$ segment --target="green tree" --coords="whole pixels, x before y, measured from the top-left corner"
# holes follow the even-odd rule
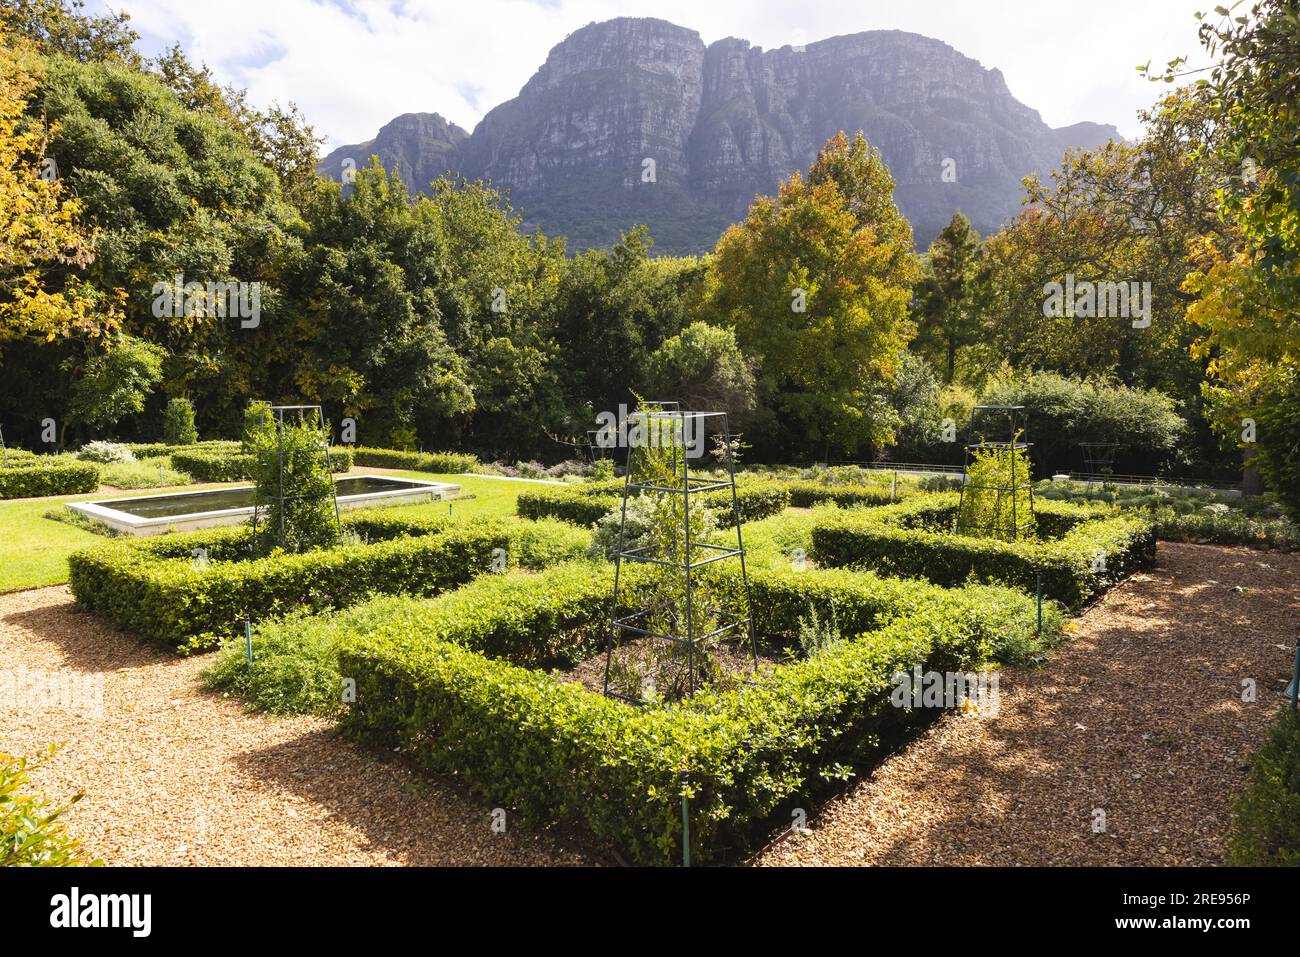
[[[649,358],[648,387],[657,399],[678,401],[683,409],[698,411],[721,411],[729,413],[729,421],[733,426],[743,422],[755,407],[755,378],[749,362],[741,352],[732,330],[695,322],[677,335],[665,340]]]
[[[842,134],[827,142],[806,181],[797,173],[780,185],[778,196],[757,198],[745,221],[726,230],[709,265],[702,302],[704,316],[735,331],[740,348],[759,362],[760,396],[774,439],[762,453],[807,454],[810,440],[824,456],[833,447],[846,453],[891,442],[899,418],[883,399],[883,392],[896,374],[902,349],[913,332],[908,316],[911,289],[918,276],[909,227],[892,202],[892,180],[879,155],[858,136],[851,144]]]
[[[652,242],[643,226],[625,233],[610,249],[591,249],[571,259],[557,278],[555,294],[548,310],[547,335],[561,346],[555,363],[567,396],[571,430],[591,429],[597,411],[615,411],[621,403],[631,404],[637,394],[646,394],[649,358],[663,342],[688,325],[688,296],[703,272],[699,260],[690,257],[653,258],[650,254]]]
[[[195,410],[191,401],[183,397],[176,397],[169,400],[164,414],[163,425],[163,442],[172,445],[181,445],[194,444],[199,440],[195,422]]]
[[[156,345],[126,336],[118,336],[106,350],[93,355],[82,364],[71,386],[64,430],[70,425],[86,425],[95,428],[110,428],[126,416],[142,412],[147,399],[161,380],[164,351]]]
[[[1293,0],[1259,0],[1241,14],[1217,7],[1213,16],[1199,14],[1201,43],[1217,62],[1192,87],[1198,104],[1206,113],[1211,134],[1191,158],[1195,162],[1232,171],[1216,193],[1216,210],[1230,227],[1235,241],[1230,249],[1207,241],[1198,249],[1197,268],[1186,277],[1184,291],[1197,299],[1188,316],[1201,335],[1193,350],[1205,362],[1209,378],[1205,388],[1223,434],[1256,453],[1252,460],[1294,515],[1300,516],[1300,443],[1296,430],[1296,405],[1300,397],[1300,261],[1300,110],[1300,4]],[[1169,63],[1160,78],[1171,83],[1179,78],[1186,61],[1180,57]]]
[[[137,66],[143,61],[133,47],[139,36],[129,25],[131,17],[127,13],[110,11],[102,16],[89,16],[84,13],[85,3],[80,0],[7,0],[0,8],[0,31],[23,37],[36,44],[41,51],[61,54],[82,61],[114,59]]]
[[[978,298],[975,294],[982,260],[981,238],[963,213],[957,212],[932,242],[922,262],[923,277],[917,287],[915,307],[918,329],[914,348],[926,355],[938,358],[946,371],[944,382],[953,382],[958,350],[979,340],[982,327]]]

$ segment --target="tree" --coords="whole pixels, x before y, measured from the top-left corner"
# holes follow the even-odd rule
[[[771,437],[764,452],[790,454],[814,441],[824,456],[833,447],[849,454],[868,444],[888,444],[899,418],[883,399],[883,390],[897,373],[900,354],[913,330],[908,318],[911,289],[918,276],[909,227],[892,202],[892,179],[878,154],[858,136],[851,144],[842,134],[827,142],[805,181],[797,172],[780,185],[778,196],[757,198],[745,221],[728,229],[719,241],[706,277],[701,311],[714,322],[734,330],[741,349],[759,362],[760,395]]]
[[[42,342],[75,335],[93,337],[101,335],[117,321],[113,300],[75,274],[93,261],[94,234],[83,222],[84,204],[69,194],[66,182],[54,175],[48,157],[50,139],[59,129],[24,117],[31,96],[42,78],[42,66],[25,42],[6,42],[0,48],[0,202],[0,345],[19,339]]]
[[[1300,518],[1300,412],[1300,249],[1300,118],[1295,107],[1300,94],[1300,5],[1294,0],[1260,0],[1240,16],[1218,7],[1218,20],[1201,15],[1200,40],[1217,62],[1193,87],[1198,104],[1205,110],[1213,131],[1192,160],[1233,170],[1216,194],[1217,210],[1235,233],[1232,249],[1206,242],[1197,249],[1197,270],[1187,275],[1183,291],[1200,299],[1189,309],[1189,318],[1201,333],[1193,351],[1206,362],[1210,379],[1205,388],[1222,432],[1243,448],[1255,450],[1254,462],[1292,513]],[[1178,79],[1186,59],[1180,57],[1169,63],[1160,78],[1171,83]]]
[[[172,445],[182,445],[193,444],[198,441],[198,434],[195,425],[195,409],[189,399],[182,397],[176,397],[169,400],[164,415],[163,442]]]
[[[86,425],[96,428],[112,427],[127,415],[141,412],[148,397],[162,378],[163,349],[155,345],[125,336],[118,336],[106,351],[96,353],[85,362],[71,387],[65,425]]]
[[[959,210],[940,232],[929,248],[922,263],[923,277],[917,288],[915,309],[918,323],[917,341],[913,346],[920,351],[940,354],[946,369],[945,382],[953,382],[958,349],[978,341],[982,326],[975,289],[982,261],[981,239],[968,220]]]
[[[0,33],[6,32],[34,43],[42,52],[57,53],[82,61],[115,59],[138,66],[142,60],[133,48],[139,37],[129,25],[131,17],[127,13],[110,11],[104,16],[88,16],[82,13],[86,4],[80,0],[8,0],[0,10]]]
[[[1211,112],[1188,91],[1178,91],[1142,114],[1144,133],[1136,142],[1113,142],[1092,151],[1070,151],[1047,183],[1032,177],[1026,181],[1029,206],[1013,223],[987,240],[982,312],[986,315],[989,370],[1005,359],[1013,368],[1050,371],[1069,376],[1108,375],[1132,387],[1158,389],[1176,398],[1192,429],[1187,441],[1194,457],[1221,474],[1232,468],[1232,456],[1211,429],[1200,388],[1209,362],[1190,350],[1198,335],[1187,312],[1197,296],[1183,285],[1193,251],[1204,245],[1222,251],[1232,248],[1232,232],[1217,215],[1215,195],[1230,178],[1226,164],[1199,157],[1214,133]],[[1062,310],[1062,316],[1044,314],[1052,284],[1084,296],[1106,288],[1136,291],[1146,312],[1082,307]]]
[[[732,330],[695,322],[677,335],[665,340],[649,358],[648,387],[655,398],[678,401],[684,409],[696,411],[720,411],[729,413],[730,424],[742,423],[755,406],[755,380],[750,364],[741,352]]]

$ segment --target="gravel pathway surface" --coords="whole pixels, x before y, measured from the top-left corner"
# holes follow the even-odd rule
[[[810,816],[807,834],[786,836],[758,854],[753,863],[768,865],[1211,865],[1221,863],[1234,797],[1242,785],[1248,760],[1280,705],[1279,694],[1289,676],[1300,614],[1300,556],[1221,547],[1160,542],[1158,566],[1113,590],[1072,625],[1072,635],[1041,668],[1003,671],[997,717],[946,715],[908,746],[886,760],[872,775]],[[1256,701],[1242,701],[1246,679],[1255,683]]]
[[[111,865],[521,865],[585,863],[581,853],[553,834],[524,830],[494,833],[491,808],[467,794],[341,739],[324,720],[274,718],[247,713],[239,703],[199,689],[198,675],[208,662],[204,657],[182,658],[167,650],[139,643],[91,615],[77,611],[65,586],[0,595],[0,750],[36,756],[52,741],[64,743],[58,754],[32,776],[35,790],[56,801],[81,789],[86,795],[63,819],[88,852]]]

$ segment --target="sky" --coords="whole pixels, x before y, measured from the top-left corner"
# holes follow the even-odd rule
[[[1137,111],[1149,105],[1162,91],[1134,69],[1149,60],[1155,68],[1178,55],[1190,55],[1194,66],[1206,62],[1197,42],[1194,11],[1214,6],[1209,0],[758,0],[456,0],[91,0],[87,8],[125,10],[142,38],[140,48],[151,56],[179,41],[192,60],[205,62],[222,82],[246,89],[254,105],[296,102],[326,141],[325,149],[366,141],[389,119],[406,112],[437,112],[469,131],[489,109],[516,95],[556,43],[585,24],[620,16],[654,16],[697,31],[706,43],[732,35],[767,49],[872,29],[900,29],[932,36],[1005,75],[1011,93],[1055,127],[1087,120],[1116,125],[1127,138],[1139,133]]]

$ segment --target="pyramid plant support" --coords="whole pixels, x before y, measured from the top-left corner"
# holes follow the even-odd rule
[[[327,433],[321,405],[271,405],[267,407],[274,420],[276,429],[279,479],[275,499],[278,506],[279,524],[278,536],[279,544],[283,547],[286,541],[285,516],[284,503],[300,497],[285,492],[285,457],[284,440],[285,412],[297,413],[300,421],[305,421],[311,412],[315,413],[318,427],[322,436]],[[341,534],[341,517],[333,475],[332,461],[329,442],[326,438],[322,443],[326,473],[329,479],[329,495],[332,501],[337,527]],[[257,532],[259,512],[263,504],[260,493],[255,491],[254,507],[252,522],[254,538]]]
[[[1114,462],[1119,446],[1119,442],[1080,442],[1080,446],[1085,468],[1085,476],[1090,487],[1094,484],[1094,479],[1099,476],[1104,483],[1112,475]]]
[[[708,644],[732,634],[745,639],[754,669],[758,665],[750,589],[746,568],[729,424],[727,413],[680,411],[673,402],[652,402],[627,418],[632,434],[648,434],[671,466],[671,479],[636,478],[638,441],[628,440],[615,569],[603,689],[605,695],[638,705],[646,702],[611,688],[611,664],[622,639],[662,641],[685,649],[686,667],[685,695],[695,692]],[[623,562],[650,564],[671,576],[680,576],[684,587],[684,606],[674,618],[678,628],[659,629],[652,622],[654,610],[649,606],[623,607],[621,589],[627,585]],[[629,498],[645,494],[679,497],[681,524],[672,530],[673,542],[682,544],[665,555],[652,545],[627,548],[627,515]],[[704,616],[696,605],[702,567],[727,559],[739,559],[745,607],[704,632],[700,623]],[[692,539],[691,512],[700,495],[729,489],[731,517],[735,530],[735,546],[712,544]],[[690,475],[689,460],[702,454],[704,436],[711,428],[724,438],[726,478]],[[684,615],[685,632],[679,628]]]
[[[998,507],[1005,495],[1011,495],[1011,525],[1009,529],[1010,540],[1015,541],[1025,532],[1033,529],[1035,524],[1032,482],[1028,481],[1028,472],[1024,482],[1017,482],[1017,459],[1027,461],[1028,451],[1033,444],[1019,441],[1020,428],[1019,415],[1025,407],[1017,405],[975,405],[973,415],[982,412],[1005,412],[1009,421],[1009,436],[1007,441],[986,441],[982,436],[980,441],[965,446],[965,456],[958,511],[954,520],[954,532],[959,533],[984,532],[996,535],[999,530],[995,519],[1000,509],[995,507],[993,525],[974,524],[964,521],[967,494],[983,491],[996,493]],[[993,484],[977,484],[971,481],[971,464],[982,453],[1006,454],[1010,465],[1010,475],[1006,482],[997,482]],[[1022,522],[1018,513],[1019,493],[1028,491],[1028,514]]]

